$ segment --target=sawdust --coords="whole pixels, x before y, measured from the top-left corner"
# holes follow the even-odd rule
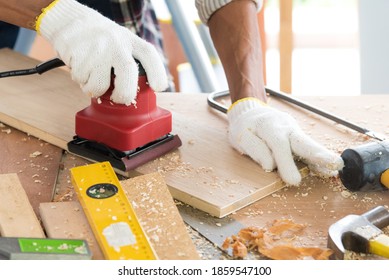
[[[42,155],[42,152],[38,151],[36,151],[32,153],[29,155],[30,158],[34,158]]]
[[[73,201],[75,196],[74,188],[72,186],[68,186],[64,192],[65,193],[61,193],[61,195],[56,195],[53,200],[53,202],[58,202]]]
[[[190,239],[185,230],[183,221],[169,192],[167,187],[159,173],[153,173],[121,181],[124,189],[129,198],[132,205],[138,216],[139,221],[143,229],[148,236],[155,250],[160,257],[178,259],[198,258],[194,246],[190,243]]]
[[[238,234],[226,238],[222,246],[224,250],[232,249],[232,255],[236,258],[240,258],[244,259],[247,255],[249,251],[256,251],[270,259],[281,260],[305,260],[309,259],[318,260],[327,260],[333,252],[328,248],[323,249],[315,247],[304,247],[296,245],[302,236],[304,230],[306,225],[299,224],[295,223],[291,220],[283,219],[285,220],[276,220],[272,222],[269,227],[265,228],[254,227],[254,226],[241,229]]]
[[[194,166],[189,162],[184,162],[181,157],[179,153],[173,152],[154,160],[151,164],[154,164],[153,169],[158,171],[157,172],[165,178],[169,174],[175,173],[172,176],[178,176],[190,180],[195,179],[197,185],[205,185],[210,188],[206,191],[211,195],[218,192],[223,192],[224,190],[232,185],[237,188],[242,184],[240,181],[232,178],[226,178],[222,180],[217,174],[212,166]],[[234,196],[234,194],[229,194],[230,198]],[[254,192],[253,190],[249,190],[250,193]]]
[[[382,229],[382,230],[384,234],[389,235],[389,226],[386,227]]]
[[[2,123],[0,123],[1,132],[3,133],[10,134],[12,132],[11,129]]]
[[[191,165],[190,163],[186,163],[182,161],[180,157],[177,153],[174,152],[153,161],[158,164],[157,169],[160,174],[169,173],[167,172],[175,171],[179,171],[180,176],[186,176],[186,175],[191,173],[194,169]]]

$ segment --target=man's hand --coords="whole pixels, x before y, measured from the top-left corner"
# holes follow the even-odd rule
[[[57,0],[47,7],[38,18],[36,24],[37,31],[52,44],[60,57],[70,69],[73,80],[79,83],[83,91],[97,97],[105,93],[110,85],[112,67],[115,73],[114,88],[111,98],[113,102],[129,105],[135,101],[138,89],[138,69],[134,58],[138,59],[146,71],[150,86],[156,91],[164,91],[168,85],[168,79],[160,56],[152,45],[131,32],[126,28],[119,25],[105,17],[96,11],[73,0]]]
[[[298,185],[301,180],[301,176],[294,162],[295,155],[308,165],[311,171],[325,177],[335,176],[339,170],[343,168],[343,162],[340,156],[328,150],[317,143],[302,131],[295,119],[286,113],[277,110],[268,106],[255,98],[246,98],[238,101],[233,104],[228,111],[229,129],[229,137],[231,145],[240,152],[249,156],[258,163],[267,171],[273,171],[276,167],[280,175],[284,182],[291,185]]]

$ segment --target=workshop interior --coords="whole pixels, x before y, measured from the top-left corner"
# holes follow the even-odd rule
[[[139,60],[138,96],[136,106],[114,104],[110,98],[114,88],[115,74],[111,72],[111,87],[99,98],[91,98],[80,93],[80,87],[71,79],[69,71],[48,42],[34,31],[21,28],[14,49],[0,49],[0,140],[3,148],[0,166],[0,189],[2,193],[0,212],[0,259],[47,260],[176,260],[389,260],[389,141],[388,109],[389,89],[388,37],[389,20],[385,12],[389,7],[388,1],[348,0],[265,0],[257,18],[262,44],[263,72],[270,106],[287,112],[295,118],[304,132],[339,155],[345,164],[337,176],[329,178],[318,176],[302,161],[295,159],[302,178],[300,186],[289,186],[282,181],[276,171],[264,171],[248,157],[234,150],[228,143],[228,112],[231,105],[227,80],[207,26],[200,22],[193,1],[153,0],[162,33],[170,72],[175,85],[175,92],[154,92],[147,80],[147,74]]]

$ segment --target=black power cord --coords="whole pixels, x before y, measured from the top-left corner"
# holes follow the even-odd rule
[[[59,67],[63,66],[65,65],[63,61],[58,58],[54,58],[54,59],[49,60],[38,65],[33,68],[29,69],[15,70],[3,72],[0,72],[0,78],[29,75],[34,74],[42,74],[49,70]]]

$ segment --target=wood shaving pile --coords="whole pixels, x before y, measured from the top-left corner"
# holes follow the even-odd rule
[[[249,251],[257,251],[268,258],[276,260],[328,260],[333,251],[327,248],[323,249],[314,247],[304,247],[296,246],[294,243],[303,232],[306,226],[305,225],[297,224],[290,220],[275,220],[270,226],[269,228],[249,227],[241,229],[238,234],[226,238],[222,246],[223,249],[227,250],[232,247],[232,253],[235,258],[245,258]]]

